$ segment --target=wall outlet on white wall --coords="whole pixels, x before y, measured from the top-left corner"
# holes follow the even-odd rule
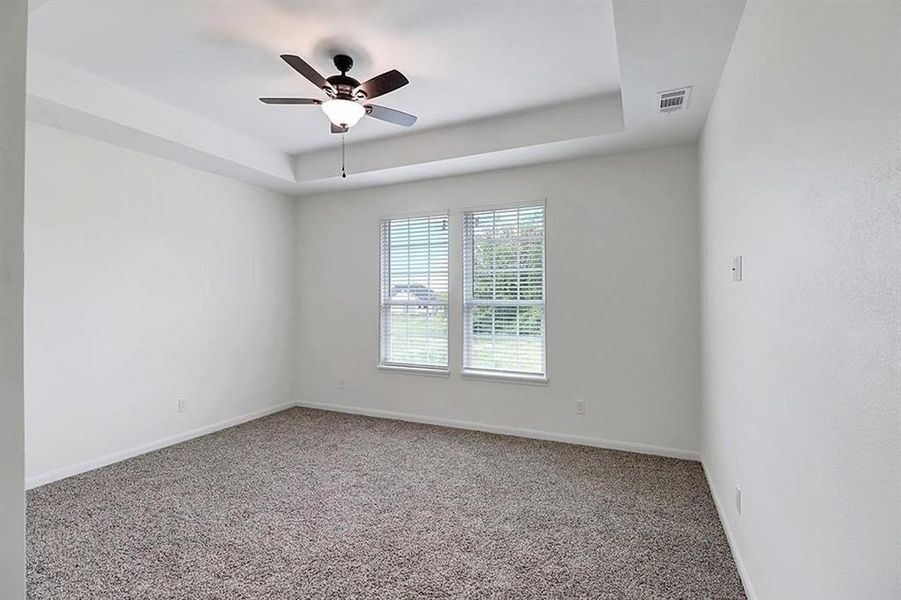
[[[585,410],[585,404],[584,400],[578,399],[579,400],[575,400],[575,410],[576,414],[584,414]]]
[[[741,515],[742,511],[742,494],[740,486],[736,485],[735,488],[735,503],[736,509],[738,514]]]
[[[346,388],[346,381],[344,378],[340,378],[338,382],[338,386],[337,386],[339,390],[345,390]]]
[[[179,413],[183,413],[188,411],[188,399],[186,398],[179,398],[178,401],[178,411]]]

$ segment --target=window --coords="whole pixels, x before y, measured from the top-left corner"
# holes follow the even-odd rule
[[[383,220],[381,225],[380,364],[384,366],[411,367],[448,370],[448,257],[449,253],[448,216],[444,215]]]
[[[475,371],[538,376],[545,376],[545,294],[544,225],[545,209],[543,205],[469,212],[464,214],[464,371]]]

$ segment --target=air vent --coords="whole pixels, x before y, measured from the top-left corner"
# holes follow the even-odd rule
[[[658,93],[659,109],[661,113],[670,113],[674,111],[686,108],[688,106],[691,92],[691,87],[671,90]]]

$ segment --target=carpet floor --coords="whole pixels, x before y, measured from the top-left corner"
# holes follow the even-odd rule
[[[204,599],[400,598],[744,598],[742,587],[700,465],[695,462],[297,408],[28,491],[27,498],[27,569],[28,599]]]

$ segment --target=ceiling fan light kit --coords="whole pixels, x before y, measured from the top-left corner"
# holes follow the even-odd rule
[[[361,105],[351,100],[339,99],[331,99],[321,104],[321,108],[333,125],[347,129],[356,125],[359,121],[366,113],[366,109]]]

